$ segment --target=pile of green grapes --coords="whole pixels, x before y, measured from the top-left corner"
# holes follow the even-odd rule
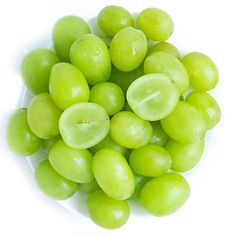
[[[205,134],[219,122],[221,114],[219,106],[216,101],[207,91],[211,90],[218,84],[218,71],[213,61],[203,53],[191,52],[182,56],[176,47],[166,41],[173,32],[174,26],[171,17],[165,12],[156,8],[145,9],[134,18],[124,7],[108,6],[101,10],[97,18],[97,23],[106,36],[106,40],[92,33],[88,24],[79,16],[67,16],[58,20],[52,29],[53,50],[43,48],[35,49],[26,55],[22,63],[22,75],[26,87],[35,95],[27,108],[20,108],[11,115],[7,130],[8,142],[14,152],[22,156],[30,156],[42,148],[48,153],[48,160],[41,162],[35,170],[35,180],[40,189],[50,197],[61,200],[68,199],[78,190],[88,192],[87,208],[91,219],[97,224],[106,228],[117,228],[123,225],[129,217],[130,211],[127,200],[138,198],[145,209],[156,216],[163,216],[173,213],[182,206],[189,196],[190,188],[185,178],[176,172],[187,172],[196,165],[203,154]]]

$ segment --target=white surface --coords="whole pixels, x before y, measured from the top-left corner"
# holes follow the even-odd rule
[[[113,235],[149,235],[180,236],[217,235],[236,236],[235,224],[236,202],[236,167],[235,147],[236,117],[236,94],[235,90],[236,84],[235,72],[236,64],[236,37],[235,26],[236,18],[234,0],[205,1],[201,0],[164,0],[160,1],[152,0],[87,0],[83,1],[75,0],[19,0],[9,0],[0,2],[0,53],[0,69],[1,73],[0,84],[0,189],[0,235],[8,236],[17,235],[31,236],[46,235],[67,235],[72,236],[81,235]],[[192,191],[189,199],[182,209],[168,217],[158,218],[145,213],[137,207],[132,207],[131,217],[126,225],[120,229],[112,231],[103,229],[95,225],[85,215],[74,215],[63,208],[40,192],[34,182],[33,176],[26,160],[16,156],[9,151],[6,145],[5,130],[8,118],[12,111],[18,107],[23,88],[19,69],[19,65],[24,53],[34,47],[47,47],[50,42],[50,31],[54,23],[59,17],[70,14],[76,14],[88,19],[97,14],[100,8],[109,4],[116,4],[121,5],[133,12],[137,12],[146,7],[153,6],[166,10],[173,18],[175,22],[175,31],[170,40],[177,46],[192,51],[202,51],[212,57],[218,66],[220,73],[220,82],[217,88],[212,92],[216,97],[222,109],[222,119],[220,124],[212,131],[207,134],[207,142],[205,154],[198,166],[185,175],[190,183]]]

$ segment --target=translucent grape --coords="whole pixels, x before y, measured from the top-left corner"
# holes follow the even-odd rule
[[[152,128],[153,128],[153,132],[150,141],[149,139],[149,143],[154,144],[161,145],[159,146],[164,146],[166,143],[168,139],[168,136],[163,129],[160,123],[161,122],[151,122]]]

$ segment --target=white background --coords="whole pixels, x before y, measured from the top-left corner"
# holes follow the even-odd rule
[[[236,210],[236,150],[236,110],[236,8],[233,0],[175,0],[161,0],[157,1],[145,0],[48,0],[1,0],[0,5],[0,157],[0,236],[22,235],[26,236],[57,235],[80,236],[93,235],[105,236],[110,235],[137,235],[180,236],[219,235],[236,236],[235,218]],[[207,134],[207,143],[205,153],[199,165],[185,175],[190,183],[192,191],[189,199],[182,209],[170,216],[159,218],[150,215],[138,209],[132,210],[131,217],[125,226],[117,230],[105,230],[92,223],[87,217],[80,215],[74,215],[41,193],[35,185],[33,177],[26,160],[11,153],[7,147],[5,137],[5,130],[8,118],[12,111],[18,107],[23,88],[19,68],[20,62],[25,52],[35,47],[47,47],[50,43],[50,31],[56,19],[69,14],[75,14],[88,19],[96,15],[102,7],[110,4],[117,4],[125,7],[132,12],[137,12],[146,7],[154,6],[166,10],[173,18],[175,22],[175,31],[170,41],[180,48],[186,51],[202,51],[212,57],[218,66],[220,73],[220,82],[217,88],[212,92],[216,97],[222,109],[222,118],[220,124],[212,131]]]

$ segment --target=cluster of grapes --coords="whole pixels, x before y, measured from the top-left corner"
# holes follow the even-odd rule
[[[193,168],[200,159],[204,149],[204,134],[218,123],[221,113],[216,101],[207,91],[213,89],[218,82],[218,71],[212,60],[202,53],[194,52],[181,56],[177,48],[166,41],[173,32],[173,21],[167,13],[157,8],[147,8],[137,15],[136,22],[128,11],[119,6],[107,6],[98,15],[98,25],[106,35],[106,40],[91,33],[89,25],[78,16],[67,16],[57,20],[52,33],[54,51],[41,48],[33,50],[26,55],[22,63],[22,73],[26,87],[35,95],[27,108],[21,108],[14,112],[8,124],[8,142],[14,152],[23,156],[29,156],[37,152],[41,146],[48,154],[48,159],[40,163],[35,170],[35,179],[40,189],[51,197],[62,200],[70,198],[77,190],[88,192],[87,208],[92,220],[97,224],[106,228],[116,228],[122,226],[128,219],[130,211],[127,199],[139,198],[146,210],[157,216],[164,216],[172,213],[182,206],[189,196],[190,188],[185,178],[176,172],[184,172]]]

